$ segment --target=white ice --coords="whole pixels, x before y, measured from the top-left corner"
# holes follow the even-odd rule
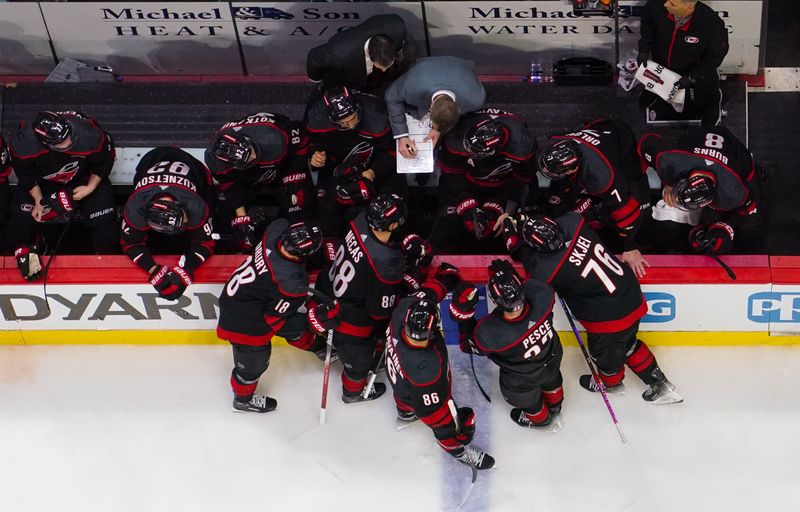
[[[456,510],[469,482],[469,469],[455,463],[436,446],[429,429],[419,422],[397,433],[392,397],[347,406],[340,401],[339,364],[333,366],[326,427],[318,424],[322,364],[314,356],[286,346],[274,347],[272,362],[258,389],[278,399],[278,410],[264,415],[231,413],[230,349],[221,346],[0,346],[0,511],[148,512],[153,511],[412,511]],[[475,443],[496,457],[499,468],[482,473],[463,510],[584,512],[625,511],[800,511],[800,398],[800,347],[654,348],[661,366],[687,401],[679,405],[651,406],[639,397],[645,386],[630,374],[626,379],[627,394],[610,398],[629,441],[622,445],[600,397],[580,389],[576,378],[587,370],[577,347],[566,347],[563,368],[566,396],[561,433],[524,430],[509,419],[510,407],[499,394],[496,368],[484,359],[477,360],[478,376],[493,398],[489,405],[476,390],[466,355],[451,349],[455,396],[460,405],[474,407],[479,419]]]

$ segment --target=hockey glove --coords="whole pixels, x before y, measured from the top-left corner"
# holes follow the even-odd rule
[[[675,83],[675,87],[678,89],[686,89],[690,88],[695,84],[695,80],[689,76],[684,76]]]
[[[459,347],[462,352],[468,354],[474,354],[480,356],[484,355],[479,349],[475,343],[471,336],[465,333],[461,333],[459,336]]]
[[[333,175],[336,178],[352,178],[358,176],[367,169],[373,154],[374,150],[373,146],[367,142],[362,141],[351,149],[350,153],[343,159],[342,163],[338,165],[334,168]]]
[[[283,193],[288,203],[288,213],[303,210],[306,200],[306,187],[307,177],[305,172],[293,172],[281,178]]]
[[[322,303],[314,305],[308,308],[307,314],[307,318],[313,330],[320,335],[324,334],[328,331],[336,328],[339,324],[338,316],[341,311],[340,303],[336,300],[331,303]]]
[[[503,235],[504,243],[510,255],[520,246],[521,240],[521,235],[519,231],[518,225],[520,226],[524,224],[524,220],[519,221],[515,220],[508,216],[503,222],[502,226],[503,230]]]
[[[71,191],[63,189],[52,194],[45,202],[45,206],[49,207],[49,211],[47,211],[42,216],[42,222],[51,222],[62,217],[65,220],[70,218],[74,212],[74,203],[71,197]]]
[[[401,241],[401,249],[405,256],[407,263],[413,268],[430,265],[432,258],[432,249],[429,242],[417,234],[409,234]]]
[[[469,320],[474,317],[478,301],[478,295],[477,288],[472,284],[464,282],[460,282],[454,288],[452,294],[452,299],[449,306],[449,312],[452,319],[457,322],[461,322]]]
[[[460,217],[465,229],[470,233],[474,233],[475,230],[474,223],[475,210],[477,210],[477,202],[472,198],[467,198],[456,205],[455,209],[455,213]]]
[[[462,281],[458,268],[448,263],[444,262],[437,268],[435,275],[435,279],[440,282],[447,292],[453,291],[458,284]]]
[[[367,203],[376,195],[374,186],[371,180],[364,178],[363,178],[336,186],[336,203],[346,206],[353,206]]]
[[[177,300],[191,283],[191,278],[188,272],[180,266],[176,266],[171,268],[164,265],[159,265],[150,275],[149,280],[150,284],[154,287],[161,297],[168,300]]]
[[[23,278],[29,281],[38,280],[42,274],[41,262],[39,256],[36,252],[32,252],[27,246],[20,246],[15,251],[14,255],[19,269]]]
[[[235,235],[244,250],[248,251],[252,250],[254,246],[258,244],[259,239],[253,219],[249,215],[234,217],[231,223]]]
[[[700,225],[693,227],[689,234],[689,238],[692,250],[697,252],[715,255],[722,254],[729,254],[733,249],[734,230],[731,226],[723,222],[717,222],[708,226]]]

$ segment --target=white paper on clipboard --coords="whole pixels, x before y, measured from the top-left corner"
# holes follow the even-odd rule
[[[421,120],[417,120],[406,114],[406,120],[409,132],[409,137],[416,143],[416,158],[407,159],[400,155],[398,146],[397,167],[398,174],[425,173],[432,173],[434,169],[433,148],[431,142],[423,142],[424,138],[427,136],[431,129],[431,125],[429,115],[427,115]]]

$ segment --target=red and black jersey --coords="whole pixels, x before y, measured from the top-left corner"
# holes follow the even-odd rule
[[[342,130],[336,127],[329,118],[325,100],[321,98],[309,108],[307,115],[306,128],[310,138],[310,149],[326,151],[326,168],[332,168],[341,163],[353,148],[362,142],[366,142],[374,148],[370,165],[376,174],[376,180],[379,185],[396,172],[396,152],[385,104],[382,99],[372,95],[354,91],[349,92],[356,99],[360,107],[358,124],[352,130]]]
[[[699,1],[691,18],[684,24],[677,24],[674,17],[665,9],[663,0],[650,0],[641,10],[641,37],[639,41],[639,53],[651,54],[653,60],[684,76],[689,76],[698,81],[709,80],[714,81],[718,80],[717,71],[729,50],[728,31],[723,21],[712,8]]]
[[[475,329],[473,339],[478,349],[499,366],[511,372],[522,374],[530,374],[541,368],[541,362],[549,357],[555,344],[560,343],[559,337],[553,326],[553,311],[555,296],[552,288],[546,284],[535,279],[529,279],[524,283],[523,288],[526,299],[522,314],[513,320],[504,319],[502,310],[496,309],[479,321]]]
[[[394,311],[387,331],[386,356],[386,371],[397,401],[407,408],[411,408],[422,421],[433,428],[441,428],[453,420],[447,404],[451,397],[451,379],[447,348],[441,332],[437,329],[426,347],[413,347],[403,340],[404,321],[407,311],[416,302],[423,299],[439,302],[444,295],[444,290],[424,287],[419,292],[401,299]]]
[[[337,331],[359,337],[369,336],[377,322],[388,319],[394,307],[397,296],[403,289],[404,258],[401,252],[377,239],[368,225],[363,212],[351,222],[342,242],[338,246],[333,258],[333,262],[320,271],[316,284],[316,289],[341,303],[342,310],[340,314],[341,321]]]
[[[22,123],[10,142],[11,155],[21,190],[29,191],[37,184],[45,188],[45,191],[64,188],[71,189],[86,184],[92,174],[107,180],[113,166],[116,154],[113,139],[94,120],[83,114],[71,111],[57,112],[66,118],[72,127],[73,146],[69,150],[61,151],[53,150],[41,144],[29,123]]]
[[[147,271],[155,264],[147,245],[148,234],[151,229],[147,221],[148,206],[159,196],[168,194],[181,206],[188,218],[184,223],[184,230],[190,234],[189,246],[184,254],[185,261],[181,264],[190,274],[206,260],[213,251],[214,243],[211,237],[213,229],[209,203],[211,197],[212,183],[211,175],[205,165],[181,149],[170,147],[157,147],[144,155],[137,166],[134,178],[134,188],[125,205],[121,239],[122,249],[135,263]]]
[[[604,210],[629,248],[635,248],[634,238],[641,224],[640,213],[641,204],[631,193],[631,182],[638,180],[647,180],[640,166],[636,152],[636,139],[629,125],[620,121],[605,119],[601,119],[588,124],[582,129],[565,134],[551,137],[550,143],[566,139],[575,140],[579,145],[581,159],[580,170],[564,179],[552,181],[550,186],[551,202],[556,198],[560,201],[575,203],[569,207],[577,207],[580,214],[581,197],[588,196]]]
[[[281,329],[289,316],[296,313],[306,300],[309,283],[309,278],[306,270],[302,264],[288,259],[281,255],[278,245],[281,235],[289,226],[287,219],[278,219],[270,224],[253,253],[230,277],[224,287],[219,299],[220,316],[217,331],[219,338],[233,342],[248,345],[263,345],[270,342],[275,333]]]
[[[243,134],[253,141],[257,155],[255,163],[246,169],[237,169],[226,162],[222,162],[214,156],[210,145],[205,152],[205,162],[222,189],[229,195],[244,194],[237,188],[246,189],[269,185],[280,179],[284,173],[300,169],[307,170],[307,148],[308,138],[303,131],[300,123],[293,121],[281,114],[260,112],[222,126],[215,136],[214,141],[220,134],[233,133]]]
[[[524,195],[531,186],[536,187],[536,165],[535,158],[537,148],[535,138],[522,117],[498,109],[487,108],[474,112],[464,114],[456,127],[443,138],[438,157],[438,163],[442,171],[441,187],[449,187],[451,190],[449,195],[459,201],[471,196],[470,191],[476,189],[483,191],[487,189],[502,191],[502,195],[520,205],[524,202]],[[465,148],[464,141],[466,133],[476,122],[485,119],[487,115],[496,121],[505,133],[505,141],[490,158],[474,159]]]
[[[621,262],[603,246],[598,236],[578,213],[570,212],[555,219],[565,236],[565,246],[558,251],[551,253],[536,252],[526,245],[513,255],[522,262],[531,277],[549,284],[568,304],[573,314],[589,332],[600,333],[618,332],[629,327],[646,314],[647,308],[638,280],[629,266]]]
[[[745,145],[728,129],[722,126],[694,128],[681,137],[674,146],[668,145],[656,134],[647,134],[640,140],[639,153],[645,163],[653,167],[665,185],[672,186],[693,171],[704,171],[713,176],[716,186],[716,192],[710,207],[720,211],[736,211],[744,215],[755,213],[757,206],[754,195],[755,181],[755,165],[751,154]]]
[[[12,170],[11,156],[3,138],[0,134],[0,185],[8,185],[8,180]]]

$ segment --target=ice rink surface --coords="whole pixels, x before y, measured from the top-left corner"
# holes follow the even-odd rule
[[[230,407],[230,349],[221,346],[1,346],[0,360],[0,510],[107,512],[184,511],[413,511],[456,510],[468,487],[470,471],[439,450],[428,428],[418,422],[396,432],[393,400],[387,395],[374,402],[346,405],[340,401],[339,364],[333,366],[326,427],[318,422],[322,366],[314,356],[283,345],[274,348],[271,365],[258,389],[278,399],[278,410],[267,414],[233,414]],[[618,512],[800,510],[800,397],[800,347],[654,348],[659,363],[687,401],[679,405],[652,406],[640,399],[644,384],[628,375],[626,395],[610,397],[629,442],[622,445],[600,397],[580,389],[576,378],[587,370],[577,347],[568,346],[564,356],[565,398],[561,433],[524,430],[509,419],[510,407],[499,394],[496,368],[483,358],[475,361],[479,379],[490,389],[491,405],[481,397],[474,384],[467,357],[451,347],[454,393],[459,405],[476,408],[479,429],[474,442],[497,458],[498,468],[481,474],[462,511]]]

